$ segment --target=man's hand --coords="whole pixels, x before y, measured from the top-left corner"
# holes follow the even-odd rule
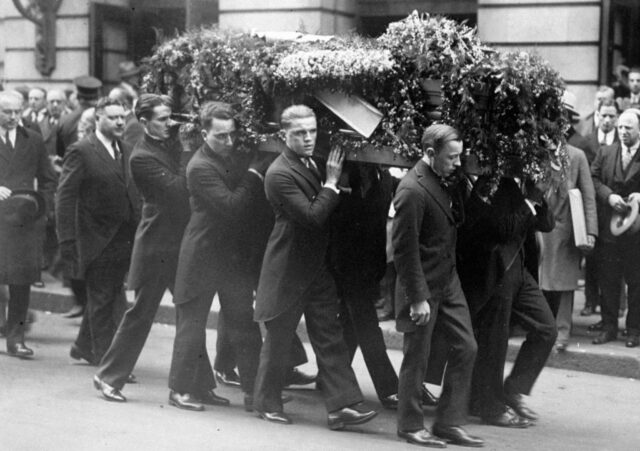
[[[429,320],[430,316],[430,307],[427,301],[423,299],[423,301],[411,304],[410,309],[410,317],[412,321],[416,322],[416,325],[421,326],[426,325]]]
[[[326,184],[337,186],[342,172],[343,163],[345,158],[345,155],[341,148],[334,147],[329,154],[326,165]]]
[[[256,152],[250,164],[249,168],[253,169],[262,175],[264,175],[268,168],[278,155],[277,153],[265,152]]]
[[[583,253],[587,254],[593,250],[595,245],[596,239],[596,237],[592,235],[587,235],[587,242],[585,245],[579,246],[579,248]]]
[[[628,208],[628,205],[620,195],[616,194],[610,194],[608,198],[608,202],[610,206],[614,209],[614,211],[621,213],[625,213]]]
[[[7,199],[11,196],[12,192],[10,189],[4,186],[0,186],[0,201],[3,201]]]

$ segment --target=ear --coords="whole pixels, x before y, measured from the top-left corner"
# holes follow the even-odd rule
[[[434,158],[436,154],[435,149],[432,147],[428,147],[425,152],[426,155],[430,158]]]
[[[201,131],[201,135],[204,140],[206,141],[207,135],[207,130],[203,129]]]

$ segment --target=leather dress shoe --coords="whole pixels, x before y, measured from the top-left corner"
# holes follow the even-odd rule
[[[533,421],[537,421],[539,419],[539,415],[527,406],[521,394],[513,394],[505,396],[505,403],[514,410],[516,414],[523,418]]]
[[[629,334],[628,328],[627,330],[626,328],[622,330],[621,335],[623,337],[627,337]]]
[[[425,406],[431,406],[429,407],[437,406],[438,402],[438,397],[437,397],[431,393],[429,389],[428,390],[427,385],[424,381],[422,384],[422,405]]]
[[[588,331],[601,331],[604,329],[604,325],[603,321],[599,321],[599,322],[592,324],[588,326]]]
[[[220,406],[230,406],[230,400],[226,398],[217,395],[214,390],[210,390],[197,396],[197,400],[204,404]]]
[[[398,407],[398,402],[399,402],[397,394],[393,394],[386,397],[380,399],[381,404],[384,408],[389,409],[396,410]]]
[[[291,424],[292,422],[289,416],[282,412],[267,412],[257,411],[259,417],[269,422],[280,424]]]
[[[253,405],[253,396],[248,394],[245,394],[244,399],[244,407],[245,411],[250,412],[254,410]],[[286,394],[282,394],[281,397],[281,404],[285,404],[293,400],[293,396]]]
[[[93,384],[97,391],[98,390],[107,401],[118,402],[126,402],[126,398],[122,394],[119,389],[113,387],[105,382],[96,375],[94,375],[93,380]]]
[[[366,423],[372,419],[377,415],[377,411],[372,410],[364,412],[357,410],[356,406],[350,406],[352,407],[347,407],[328,413],[328,425],[331,430],[338,430],[350,425],[354,425]]]
[[[636,335],[628,335],[627,340],[626,338],[625,346],[629,348],[638,347],[640,344],[640,336]]]
[[[214,370],[214,375],[217,382],[225,385],[229,386],[240,387],[240,378],[235,370],[228,371],[230,372]]]
[[[185,393],[186,394],[181,394],[171,390],[169,396],[169,404],[178,408],[187,410],[196,411],[204,411],[204,406],[194,398],[191,394]]]
[[[482,421],[486,424],[500,427],[513,428],[527,428],[532,424],[525,418],[521,417],[514,412],[511,408],[507,408],[505,411],[497,415],[491,416],[483,416]]]
[[[439,448],[446,448],[446,442],[432,435],[429,431],[425,429],[420,430],[411,432],[397,430],[397,436],[405,440],[409,443],[428,447]]]
[[[74,305],[70,310],[63,314],[63,317],[68,318],[75,318],[82,317],[84,314],[84,307],[80,305]]]
[[[24,358],[28,358],[33,356],[34,354],[33,350],[29,348],[23,343],[16,343],[14,344],[7,344],[7,354],[13,357]]]
[[[435,423],[432,428],[433,435],[446,441],[446,442],[461,446],[474,447],[484,447],[484,440],[478,437],[469,434],[466,430],[459,426],[448,426]]]
[[[69,356],[76,360],[84,360],[91,365],[96,365],[96,363],[92,352],[88,352],[83,350],[74,344],[71,346]]]
[[[594,314],[595,314],[595,308],[592,306],[586,305],[580,312],[580,316],[590,316]]]
[[[617,339],[617,332],[609,331],[605,331],[598,335],[592,342],[593,344],[598,345],[614,341]]]
[[[125,383],[130,384],[135,384],[138,382],[136,376],[132,373],[130,373],[125,381]]]
[[[306,374],[297,368],[293,368],[286,378],[284,386],[287,387],[294,385],[298,386],[302,386],[311,384],[315,382],[317,378],[315,375],[310,375]]]

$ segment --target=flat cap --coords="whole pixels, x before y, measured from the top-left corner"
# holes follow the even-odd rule
[[[74,84],[77,89],[78,95],[88,99],[97,98],[100,96],[100,89],[102,86],[102,82],[98,79],[88,75],[84,75],[86,76],[81,76],[74,79]]]

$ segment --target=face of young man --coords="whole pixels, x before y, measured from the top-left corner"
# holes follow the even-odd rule
[[[311,157],[314,151],[317,137],[317,124],[316,119],[313,115],[308,117],[294,119],[288,128],[284,130],[285,134],[285,143],[293,152],[302,157]]]
[[[22,102],[20,98],[11,96],[8,96],[0,98],[0,126],[5,130],[11,130],[17,127],[22,113]]]
[[[170,135],[170,126],[172,122],[170,118],[172,110],[169,106],[163,105],[158,105],[153,108],[152,117],[148,120],[141,117],[141,122],[150,136],[162,140],[168,139]]]
[[[233,150],[237,133],[234,119],[227,119],[229,120],[213,118],[209,130],[203,130],[203,137],[205,141],[214,152],[223,155],[229,155]]]
[[[640,72],[631,72],[628,76],[629,83],[629,87],[632,93],[635,94],[639,94],[640,92]]]
[[[463,145],[462,141],[457,140],[453,141],[449,141],[445,143],[440,151],[438,152],[433,149],[428,149],[428,154],[431,158],[432,164],[432,169],[441,176],[446,177],[450,176],[455,170],[461,166],[461,157],[463,150]]]
[[[600,119],[599,126],[600,130],[605,133],[609,133],[611,131],[615,128],[618,117],[617,111],[614,106],[603,106],[598,110],[598,115]]]
[[[113,140],[121,138],[124,132],[125,119],[126,113],[123,107],[119,105],[109,105],[100,111],[96,111],[96,128],[107,138]]]
[[[627,147],[633,147],[637,143],[640,136],[640,125],[638,117],[635,113],[629,112],[625,112],[618,118],[618,134],[623,145]]]

